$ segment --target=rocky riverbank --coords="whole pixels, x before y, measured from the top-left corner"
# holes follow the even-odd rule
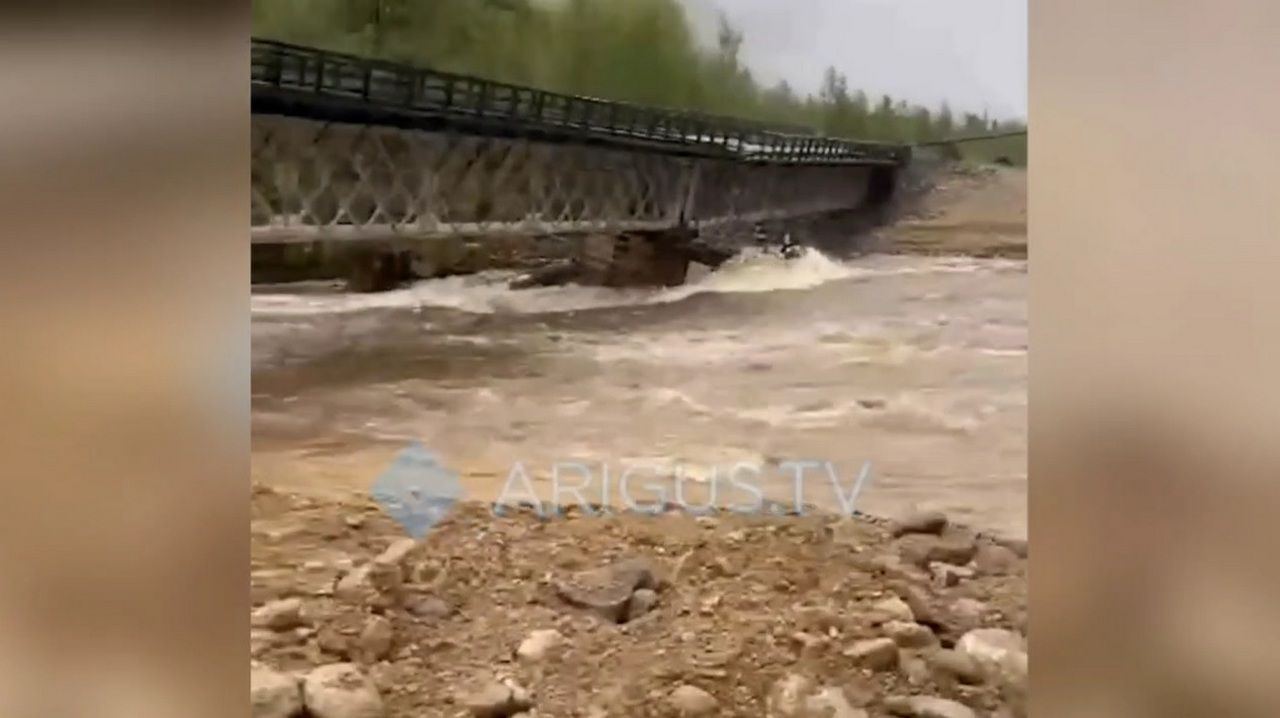
[[[537,516],[530,510],[496,518],[486,504],[460,504],[421,541],[413,541],[373,503],[324,499],[256,487],[252,498],[251,655],[253,717],[398,718],[441,716],[741,716],[745,718],[1012,717],[1026,715],[1026,544],[979,535],[939,514],[921,514],[896,523],[818,515],[754,517],[729,514],[695,517],[683,513]]]

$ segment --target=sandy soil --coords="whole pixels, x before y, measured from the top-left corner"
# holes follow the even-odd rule
[[[943,172],[936,185],[905,218],[882,232],[881,236],[893,251],[922,254],[962,254],[971,256],[1025,258],[1027,253],[1027,176],[1025,168],[955,165]]]

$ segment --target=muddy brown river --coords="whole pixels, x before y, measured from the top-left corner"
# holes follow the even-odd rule
[[[531,491],[543,500],[631,501],[635,506],[670,500],[750,509],[754,494],[803,503],[890,516],[911,508],[939,509],[971,525],[1022,538],[1026,535],[1027,274],[1025,260],[875,255],[839,262],[812,250],[792,262],[769,256],[744,256],[685,286],[660,290],[621,290],[569,286],[511,291],[498,273],[422,281],[406,289],[375,295],[347,294],[324,284],[257,287],[252,297],[252,469],[254,480],[301,491],[364,492],[406,447],[419,443],[460,474],[467,497],[491,500]],[[631,473],[625,497],[619,479]]]

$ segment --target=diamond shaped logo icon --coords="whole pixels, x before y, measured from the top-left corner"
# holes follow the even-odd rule
[[[442,464],[437,456],[420,443],[415,442],[400,452],[390,466],[379,475],[371,488],[371,496],[391,518],[398,522],[413,538],[420,539],[436,525],[462,497],[462,487],[459,475]]]

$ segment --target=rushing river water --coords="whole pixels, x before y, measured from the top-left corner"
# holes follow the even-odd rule
[[[743,257],[686,286],[659,291],[564,287],[509,291],[497,274],[423,281],[407,289],[374,295],[346,294],[322,285],[256,288],[252,298],[253,364],[253,471],[255,480],[296,489],[362,491],[411,442],[420,442],[464,475],[468,495],[489,500],[498,496],[518,461],[542,492],[555,462],[581,462],[589,467],[598,488],[605,465],[617,476],[628,466],[677,464],[704,489],[732,465],[758,466],[766,494],[792,497],[797,459],[820,462],[805,474],[805,501],[830,502],[830,470],[846,489],[868,461],[871,469],[855,504],[860,511],[889,516],[913,507],[940,509],[967,523],[1013,536],[1026,536],[1027,275],[1025,261],[877,255],[839,262],[812,251],[790,262],[769,256]],[[632,483],[637,502],[653,500],[658,489],[652,472]]]

